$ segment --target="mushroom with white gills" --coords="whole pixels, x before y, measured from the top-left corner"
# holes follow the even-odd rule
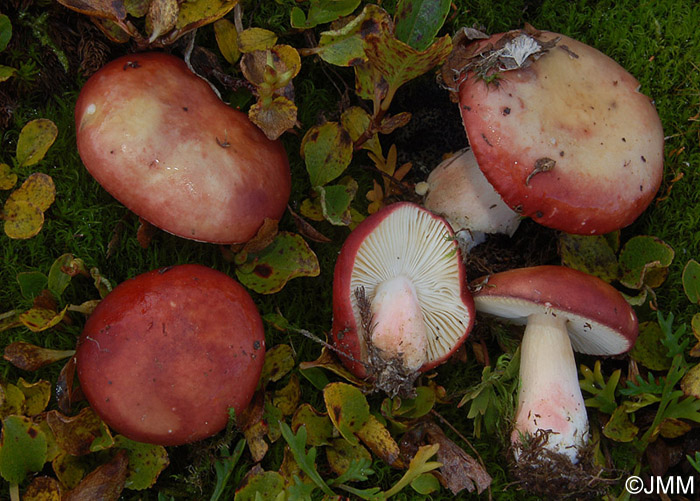
[[[444,362],[464,341],[472,328],[474,316],[473,300],[468,290],[464,265],[452,231],[444,219],[413,203],[399,202],[388,206],[367,218],[352,231],[341,249],[334,271],[332,343],[341,354],[341,360],[356,377],[372,379],[376,387],[392,395],[408,396],[414,393],[413,384],[418,375]]]
[[[505,271],[474,281],[472,285],[481,284],[474,296],[476,310],[518,324],[526,325],[521,347],[520,386],[514,429],[511,438],[517,457],[524,447],[523,436],[547,433],[546,450],[569,458],[572,464],[576,464],[579,457],[579,449],[586,444],[588,435],[588,419],[578,380],[577,369],[572,349],[580,353],[598,356],[610,356],[627,352],[633,345],[638,333],[638,322],[633,310],[624,298],[614,287],[594,276],[565,267],[544,265]]]
[[[439,164],[429,175],[423,188],[427,189],[423,205],[433,212],[444,217],[450,224],[463,250],[467,252],[477,245],[484,242],[487,234],[505,234],[511,237],[518,228],[522,217],[508,206],[484,176],[471,149],[462,149]],[[420,182],[415,188],[419,191]]]
[[[664,136],[660,119],[652,101],[639,91],[640,83],[617,62],[590,46],[561,34],[546,31],[516,30],[476,41],[473,71],[469,70],[459,89],[460,110],[471,147],[485,176],[508,205],[524,217],[530,217],[540,224],[574,234],[604,234],[629,225],[641,214],[653,199],[661,183],[663,174]]]

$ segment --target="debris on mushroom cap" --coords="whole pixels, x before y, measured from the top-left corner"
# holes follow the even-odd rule
[[[231,406],[238,414],[250,403],[261,372],[265,351],[264,329],[257,308],[244,288],[225,274],[200,265],[179,265],[142,274],[119,285],[100,303],[87,321],[77,348],[77,373],[84,393],[93,408],[110,427],[133,440],[164,445],[178,445],[209,437],[225,427]]]
[[[664,137],[661,122],[651,100],[638,91],[639,82],[616,62],[590,46],[556,33],[518,30],[474,42],[469,56],[464,56],[459,63],[468,69],[459,89],[460,109],[471,147],[485,176],[512,209],[546,226],[577,234],[602,234],[630,225],[650,203],[658,189],[662,178]],[[523,37],[531,37],[544,50],[535,52],[523,60],[512,45]],[[513,68],[504,66],[504,55],[510,55],[505,61],[521,61]]]
[[[512,236],[518,227],[522,217],[507,206],[486,179],[481,171],[471,150],[467,149],[458,152],[438,165],[430,174],[427,180],[429,190],[424,201],[424,206],[433,212],[444,217],[450,224],[464,250],[467,251],[485,240],[486,234],[501,233]]]
[[[472,281],[473,288],[479,286],[474,295],[475,306],[477,311],[495,316],[516,324],[526,324],[528,317],[533,314],[546,311],[567,319],[567,328],[574,351],[590,355],[609,356],[624,353],[632,347],[638,334],[638,323],[634,311],[621,294],[611,285],[596,277],[573,269],[561,266],[544,265],[505,271]]]
[[[192,73],[181,59],[162,53],[142,53],[122,57],[108,64],[90,78],[81,91],[75,110],[78,151],[87,169],[105,189],[128,208],[152,224],[170,233],[193,240],[224,244],[245,242],[254,237],[266,219],[279,220],[286,207],[291,188],[291,177],[286,152],[279,141],[271,141],[243,113],[228,106],[219,99],[206,81]]]
[[[364,220],[350,235],[342,247],[335,269],[334,284],[332,340],[337,349],[347,356],[340,356],[344,364],[358,377],[371,377],[378,388],[393,394],[411,391],[413,382],[419,373],[434,367],[447,359],[466,338],[473,324],[473,301],[466,287],[464,266],[451,229],[444,219],[412,203],[403,202],[388,206]]]

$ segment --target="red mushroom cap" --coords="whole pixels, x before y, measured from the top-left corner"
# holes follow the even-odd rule
[[[413,203],[401,202],[386,207],[367,218],[353,230],[343,245],[335,267],[333,294],[333,318],[332,339],[335,346],[356,360],[341,357],[344,364],[358,377],[368,377],[368,372],[361,362],[366,360],[366,349],[360,313],[355,295],[357,287],[363,287],[367,298],[371,303],[380,285],[396,278],[407,279],[400,285],[412,284],[413,292],[418,300],[427,335],[427,361],[419,370],[426,371],[445,361],[463,342],[472,328],[474,316],[474,304],[466,285],[465,268],[451,228],[444,219]]]
[[[650,99],[638,92],[639,82],[616,62],[590,46],[556,33],[540,32],[536,40],[544,43],[558,38],[557,44],[530,64],[517,69],[501,72],[490,84],[470,73],[460,88],[460,108],[469,140],[479,165],[489,181],[510,207],[544,225],[575,234],[601,234],[621,228],[633,222],[651,202],[660,185],[662,177],[664,136],[660,119]],[[482,48],[496,44],[508,33],[495,35],[480,43]]]
[[[567,327],[574,351],[591,355],[608,356],[626,352],[632,347],[638,334],[638,323],[634,311],[617,289],[597,277],[567,267],[546,265],[511,270],[494,274],[474,281],[472,285],[479,290],[473,295],[477,311],[493,315],[517,324],[525,324],[531,314],[546,312],[567,319]]]
[[[286,207],[291,188],[291,177],[286,153],[279,141],[271,141],[245,115],[222,102],[206,81],[192,73],[181,59],[162,53],[141,53],[123,57],[109,63],[89,79],[81,91],[75,110],[78,150],[87,169],[105,189],[128,208],[157,227],[184,238],[215,243],[245,242],[254,236],[266,218],[279,220]]]
[[[203,439],[216,433],[226,426],[230,406],[240,413],[251,400],[261,372],[265,353],[265,342],[262,321],[254,302],[242,286],[225,274],[200,265],[179,265],[142,274],[119,285],[98,306],[87,321],[77,348],[77,371],[82,390],[93,408],[109,426],[133,440],[164,445],[177,445]]]

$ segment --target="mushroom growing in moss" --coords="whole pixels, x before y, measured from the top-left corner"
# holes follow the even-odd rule
[[[464,265],[451,228],[442,218],[412,203],[403,202],[387,206],[366,219],[354,229],[342,247],[335,268],[333,292],[333,319],[332,340],[338,350],[349,356],[341,356],[343,362],[357,377],[371,377],[377,386],[392,395],[411,393],[417,375],[445,361],[465,340],[473,325],[473,301],[467,289]]]
[[[225,244],[246,242],[254,237],[266,219],[279,220],[285,210],[291,188],[290,170],[285,150],[279,141],[271,141],[245,115],[222,102],[206,81],[191,72],[181,59],[162,53],[143,53],[125,56],[109,63],[89,79],[81,91],[75,110],[77,145],[82,160],[89,172],[114,197],[139,216],[163,230],[188,239]]]
[[[528,486],[539,492],[553,492],[554,484],[546,485],[548,477],[557,478],[562,482],[571,483],[587,477],[589,464],[577,465],[588,440],[588,419],[580,387],[573,351],[598,356],[619,355],[631,349],[638,334],[637,318],[629,304],[617,290],[599,278],[563,266],[536,266],[497,273],[473,282],[475,310],[518,324],[526,324],[521,349],[520,376],[521,384],[512,439],[516,460],[515,474]]]
[[[265,341],[262,321],[254,302],[242,286],[225,274],[200,265],[180,265],[152,271],[123,282],[104,298],[86,322],[77,350],[77,372],[82,390],[93,408],[110,427],[133,440],[163,445],[178,445],[209,437],[225,427],[231,407],[239,414],[251,400],[261,372],[265,353]]]

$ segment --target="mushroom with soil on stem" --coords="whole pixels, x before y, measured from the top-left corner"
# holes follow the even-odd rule
[[[639,91],[639,82],[617,63],[594,48],[563,35],[529,28],[498,34],[484,40],[474,40],[461,49],[470,54],[465,57],[454,56],[443,71],[465,72],[457,92],[464,125],[477,161],[484,174],[507,205],[520,214],[546,226],[576,234],[604,234],[631,224],[651,202],[662,181],[664,136],[660,120],[652,101]]]
[[[423,205],[432,212],[442,216],[450,223],[463,250],[467,252],[480,243],[484,242],[487,234],[501,233],[512,236],[520,224],[521,216],[508,207],[486,179],[479,168],[472,150],[463,149],[441,162],[429,175],[425,183],[416,185],[416,191],[425,195]]]
[[[333,316],[332,341],[344,364],[358,377],[372,379],[376,387],[392,395],[411,395],[417,375],[444,362],[464,341],[472,328],[474,315],[473,301],[466,285],[465,268],[451,229],[444,219],[413,203],[402,202],[387,206],[366,219],[354,229],[343,245],[335,267],[333,291]]]
[[[515,474],[535,490],[538,479],[553,473],[568,483],[586,472],[587,465],[578,465],[588,438],[588,419],[580,387],[573,351],[596,356],[611,356],[627,352],[633,345],[638,333],[637,318],[632,308],[617,290],[599,278],[566,267],[545,265],[500,272],[473,282],[475,307],[478,312],[485,313],[513,323],[526,325],[521,347],[520,386],[514,429],[511,436],[516,462]]]
[[[163,445],[178,445],[195,441],[214,435],[226,426],[231,407],[239,414],[251,400],[261,372],[265,353],[264,327],[255,304],[243,287],[227,275],[202,265],[178,265],[145,273],[122,283],[105,297],[88,319],[78,344],[76,358],[77,372],[82,390],[91,406],[110,427],[132,440]]]
[[[183,60],[167,54],[154,52],[128,55],[113,61],[91,76],[81,91],[75,109],[77,145],[83,163],[100,185],[133,212],[155,226],[183,238],[220,244],[243,243],[254,237],[266,219],[279,220],[286,208],[291,188],[291,176],[287,156],[281,142],[269,140],[243,113],[228,106],[217,96],[207,82],[190,71]]]

